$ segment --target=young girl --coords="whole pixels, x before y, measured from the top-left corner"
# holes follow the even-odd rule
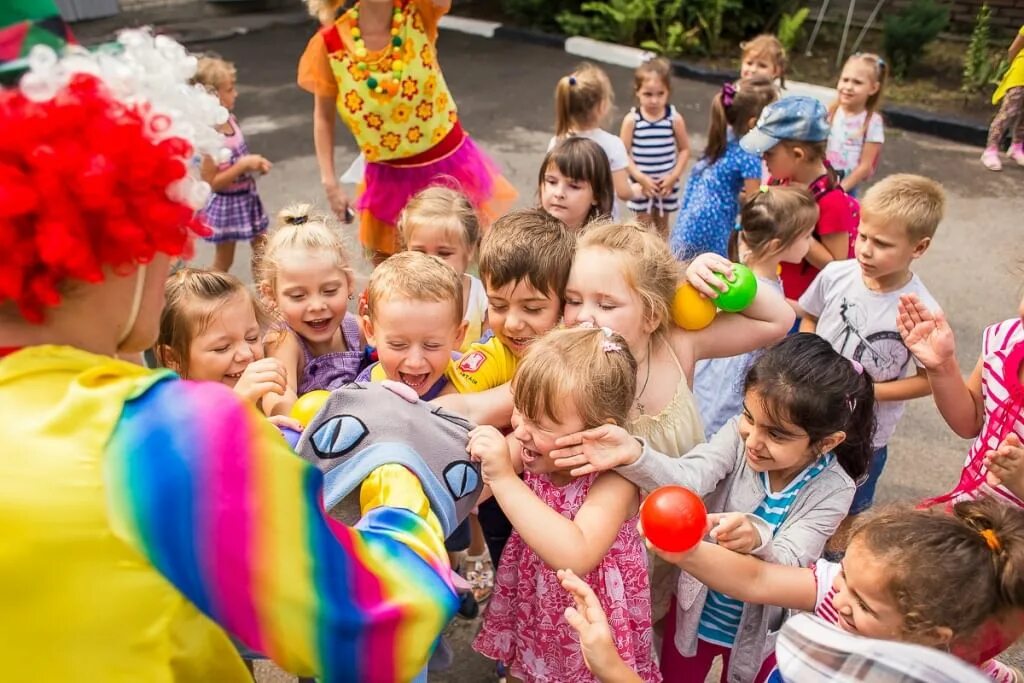
[[[363,342],[356,317],[346,309],[353,297],[353,275],[341,234],[330,225],[327,217],[311,213],[311,205],[292,205],[279,214],[280,224],[270,236],[259,265],[260,295],[283,324],[277,334],[268,339],[267,354],[283,363],[287,376],[289,389],[281,396],[269,395],[263,400],[266,414],[287,414],[297,396],[318,389],[332,389],[354,380],[358,373],[363,359]]]
[[[735,225],[740,196],[750,197],[761,184],[761,163],[758,157],[741,149],[738,143],[739,138],[752,128],[763,108],[776,98],[776,89],[769,80],[760,77],[753,79],[745,79],[736,84],[726,83],[712,101],[707,145],[702,156],[691,171],[684,194],[682,207],[671,232],[670,245],[677,258],[686,261],[701,253],[710,252],[726,256],[729,235]]]
[[[578,67],[575,72],[560,79],[555,89],[556,132],[549,144],[549,151],[559,142],[569,137],[584,137],[592,140],[600,146],[607,156],[616,199],[612,213],[613,217],[620,220],[624,217],[624,209],[619,202],[634,198],[628,175],[629,155],[621,139],[601,128],[612,108],[614,93],[606,73],[597,66],[585,62]]]
[[[618,472],[646,491],[671,483],[687,486],[703,497],[710,512],[727,512],[712,532],[721,545],[780,564],[806,566],[820,555],[825,543],[845,517],[855,491],[854,481],[866,471],[871,452],[874,399],[871,378],[831,349],[829,343],[811,334],[794,335],[768,349],[754,363],[745,379],[742,415],[724,426],[709,443],[698,446],[681,458],[670,458],[644,447],[623,430],[604,427],[559,442],[562,452],[580,453],[555,464],[587,463],[571,472],[578,474],[618,467]],[[723,656],[724,679],[752,681],[772,646],[767,635],[781,625],[783,612],[740,603],[714,591],[708,592],[692,577],[682,574],[676,592],[677,609],[667,622],[661,660],[665,681],[703,681],[717,655]]]
[[[740,43],[741,52],[741,60],[740,79],[748,79],[758,77],[767,78],[773,82],[778,81],[779,89],[785,89],[785,73],[788,62],[784,47],[775,35],[767,34],[761,34],[748,41]]]
[[[1011,128],[1011,145],[1008,151],[1008,156],[1019,165],[1024,166],[1024,26],[1023,24],[1008,50],[1008,61],[1012,64],[992,96],[992,105],[1002,103],[999,111],[991,123],[986,147],[981,157],[982,163],[990,170],[999,171],[1003,168],[999,158],[999,151],[1006,129]]]
[[[590,139],[579,137],[564,140],[555,145],[546,155],[541,165],[538,180],[538,189],[541,205],[548,213],[560,220],[573,232],[578,232],[588,223],[596,218],[611,215],[614,201],[614,189],[606,155],[599,145]]]
[[[468,325],[461,351],[465,352],[472,343],[481,338],[489,301],[480,279],[465,272],[477,252],[481,238],[479,220],[469,200],[461,193],[447,187],[435,186],[419,192],[401,212],[397,226],[405,249],[435,256],[449,264],[463,280],[464,318]]]
[[[841,187],[852,195],[858,185],[872,176],[878,164],[884,139],[884,124],[879,110],[888,73],[886,62],[877,55],[869,53],[856,53],[846,61],[837,85],[838,99],[831,104],[828,110],[831,124],[826,156],[828,163],[842,176]]]
[[[203,178],[214,191],[202,213],[203,221],[212,228],[213,234],[205,239],[216,244],[213,269],[228,272],[233,264],[236,241],[249,241],[253,251],[253,263],[257,262],[269,221],[258,194],[254,174],[266,174],[273,166],[265,157],[250,153],[233,112],[224,124],[216,128],[224,137],[224,145],[231,154],[226,161],[219,163],[210,156],[203,156],[201,170]],[[232,113],[237,97],[235,65],[218,58],[208,56],[200,59],[197,72],[193,80],[217,95],[222,106]]]
[[[315,95],[313,133],[320,175],[332,210],[339,221],[351,222],[347,214],[350,201],[341,188],[334,164],[335,108],[351,132],[367,162],[356,208],[360,210],[360,240],[377,263],[400,248],[395,224],[402,209],[415,194],[441,176],[451,176],[487,222],[503,213],[515,200],[515,191],[497,168],[462,129],[455,104],[442,73],[435,48],[439,20],[450,8],[451,0],[360,0],[338,18],[334,18],[343,0],[308,0],[309,9],[325,26],[310,41],[299,63],[298,85]]]
[[[894,507],[877,513],[854,531],[842,564],[820,560],[808,568],[783,566],[734,552],[713,543],[701,542],[692,552],[677,554],[657,553],[713,589],[743,601],[811,612],[847,632],[874,638],[914,643],[949,651],[982,668],[993,680],[1010,683],[1017,679],[1013,670],[994,660],[979,660],[970,647],[979,629],[996,616],[1024,607],[1024,511],[992,500],[956,503],[951,514],[941,511]],[[773,667],[774,657],[768,657],[763,671]]]
[[[982,333],[982,351],[970,376],[964,381],[957,360],[953,332],[942,311],[930,311],[917,295],[902,295],[899,305],[898,328],[907,347],[926,370],[936,405],[946,422],[959,437],[975,439],[965,461],[960,480],[954,490],[935,501],[964,500],[990,496],[1019,507],[1024,507],[1024,488],[1017,472],[1020,462],[1020,445],[1024,438],[1024,425],[1020,417],[1024,409],[1024,387],[1022,383],[1022,360],[1024,356],[1024,299],[1018,316],[987,327]]]
[[[264,324],[263,315],[257,302],[242,282],[228,273],[187,268],[170,275],[165,286],[165,300],[155,352],[160,365],[173,369],[184,379],[219,382],[230,387],[245,400],[259,406],[263,397],[269,393],[283,395],[288,387],[285,369],[277,358],[265,358],[262,343]]]
[[[628,167],[630,177],[639,187],[633,187],[633,195],[642,194],[643,200],[631,199],[628,204],[641,222],[653,222],[664,239],[668,234],[668,215],[678,209],[678,182],[689,160],[689,140],[684,119],[668,101],[671,94],[671,65],[665,58],[653,58],[644,62],[634,73],[634,90],[638,106],[632,108],[622,121],[620,137],[630,154]]]
[[[757,277],[759,286],[769,287],[782,294],[778,270],[781,263],[799,263],[807,253],[818,216],[817,206],[812,196],[804,188],[763,186],[743,205],[739,224],[731,239],[730,257],[750,267]],[[706,438],[710,439],[727,421],[740,413],[742,408],[742,382],[754,357],[754,352],[731,357],[697,361],[694,378],[694,395],[700,410]]]
[[[814,231],[814,241],[800,264],[781,263],[781,275],[785,296],[798,311],[797,301],[823,266],[834,260],[853,258],[859,220],[859,205],[841,186],[837,175],[826,163],[827,142],[830,130],[827,109],[815,98],[790,95],[766,107],[756,125],[741,141],[741,146],[749,152],[762,155],[771,176],[769,184],[792,184],[806,187],[816,199],[819,209],[819,219]]]
[[[558,436],[606,423],[625,425],[628,419],[636,380],[636,363],[623,338],[606,329],[584,328],[552,331],[533,344],[517,369],[512,387],[514,398],[513,434],[506,440],[494,427],[480,427],[471,432],[468,450],[481,464],[484,480],[515,529],[503,553],[493,598],[473,647],[486,656],[505,662],[514,681],[592,681],[570,626],[560,617],[570,602],[561,589],[554,569],[567,566],[594,585],[606,612],[612,615],[618,653],[647,681],[659,680],[653,657],[646,555],[636,529],[640,498],[638,489],[616,474],[608,473],[574,477],[553,467],[550,453]]]

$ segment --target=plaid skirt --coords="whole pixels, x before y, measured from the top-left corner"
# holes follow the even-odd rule
[[[211,236],[203,238],[210,242],[248,241],[265,232],[269,224],[269,219],[254,186],[250,189],[233,192],[212,193],[209,201],[202,213],[202,219],[213,231]]]

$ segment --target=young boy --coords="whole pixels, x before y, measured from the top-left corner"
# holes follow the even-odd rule
[[[454,373],[453,353],[457,354],[466,331],[466,324],[463,318],[463,296],[461,279],[451,267],[439,259],[419,252],[399,252],[375,268],[367,287],[366,312],[360,319],[367,342],[377,348],[378,361],[361,372],[356,381],[382,381],[386,379],[400,382],[412,388],[422,400],[428,401],[443,393],[449,393],[455,390],[448,382]]]
[[[458,365],[452,381],[461,393],[479,392],[501,386],[511,381],[519,359],[533,340],[555,327],[561,317],[564,293],[575,249],[575,239],[562,223],[539,208],[511,211],[495,222],[481,246],[479,265],[480,276],[488,296],[488,323],[494,334],[487,340],[472,344]],[[511,416],[511,394],[504,390],[496,403],[507,406],[507,417]],[[488,397],[475,397],[476,409],[469,412],[481,413],[479,398],[489,405]],[[489,418],[478,422],[494,423]]]
[[[930,389],[926,374],[903,343],[896,326],[898,301],[902,294],[916,293],[931,308],[938,306],[921,280],[911,270],[911,263],[925,253],[944,214],[945,194],[938,182],[916,175],[898,174],[887,177],[868,190],[861,205],[861,221],[855,247],[856,258],[828,263],[799,300],[806,314],[800,326],[801,332],[815,332],[830,342],[835,350],[858,364],[875,381],[876,425],[872,446],[874,451],[866,480],[860,483],[850,510],[850,516],[861,513],[872,504],[877,483],[887,460],[887,445],[903,412],[906,400],[929,395]]]

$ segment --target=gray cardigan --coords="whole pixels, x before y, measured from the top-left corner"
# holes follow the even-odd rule
[[[617,472],[648,492],[662,485],[676,484],[688,487],[702,497],[709,512],[744,512],[757,521],[764,542],[753,554],[766,561],[790,566],[807,566],[819,557],[825,544],[846,517],[855,492],[855,483],[836,461],[805,485],[797,495],[787,516],[771,539],[766,524],[752,515],[764,498],[765,492],[758,473],[750,469],[747,463],[744,441],[738,432],[739,416],[727,422],[709,442],[699,445],[681,457],[672,458],[652,450],[644,443],[642,456],[633,464],[616,468]],[[745,603],[727,675],[730,683],[749,683],[754,680],[765,657],[774,650],[775,637],[784,620],[785,611],[779,607]],[[696,652],[698,626],[708,588],[683,571],[677,587],[677,629],[674,643],[683,656],[693,656]]]

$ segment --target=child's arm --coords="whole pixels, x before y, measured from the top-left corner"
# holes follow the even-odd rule
[[[876,142],[864,142],[861,157],[856,167],[849,172],[841,181],[841,185],[845,191],[849,192],[860,183],[870,178],[874,171],[876,163],[882,147],[882,143]]]
[[[980,432],[984,418],[984,408],[981,388],[982,356],[978,361],[970,377],[964,382],[955,354],[955,339],[943,312],[937,309],[933,314],[915,293],[900,296],[897,326],[905,345],[925,368],[936,406],[951,429],[962,438],[975,438]]]
[[[302,350],[291,332],[281,330],[277,339],[273,340],[266,345],[267,357],[276,359],[284,369],[287,381],[287,386],[281,394],[269,393],[263,397],[262,406],[264,414],[268,416],[288,414],[297,399],[297,377],[303,358]]]
[[[260,155],[249,154],[241,157],[228,168],[222,171],[218,171],[218,166],[211,156],[207,155],[202,156],[201,175],[202,179],[209,184],[214,192],[222,191],[231,185],[241,176],[247,173],[265,173],[269,171],[272,165],[269,161]]]
[[[658,189],[657,184],[637,167],[631,153],[628,156],[628,161],[627,165],[628,175],[640,185],[643,191],[644,196],[647,197],[654,195]],[[635,121],[632,112],[628,112],[624,118],[621,126],[620,137],[628,153],[632,149]],[[640,199],[631,196],[630,199]]]
[[[689,331],[673,328],[670,337],[679,357],[695,361],[704,358],[729,357],[764,347],[782,339],[792,327],[795,317],[792,309],[781,294],[769,287],[758,287],[754,301],[742,313],[719,313],[710,325],[701,330]],[[713,297],[728,286],[713,274],[718,271],[728,276],[732,275],[732,264],[725,258],[713,253],[705,253],[693,260],[687,269],[687,281],[706,296]],[[688,374],[692,373],[692,364]]]
[[[801,320],[799,328],[799,332],[804,333],[816,333],[816,329],[818,321],[818,317],[808,314],[805,309],[803,318]]]
[[[622,525],[638,508],[638,492],[632,484],[614,473],[604,473],[596,479],[574,519],[569,519],[547,506],[517,475],[507,443],[494,428],[484,427],[471,431],[468,449],[473,458],[480,461],[484,482],[490,486],[494,497],[518,533],[546,564],[554,568],[562,567],[569,568],[580,575],[586,575],[598,565],[613,543]]]
[[[736,420],[732,420],[720,429],[709,442],[697,445],[681,457],[671,457],[654,450],[619,426],[607,425],[556,439],[557,450],[550,453],[557,467],[570,470],[573,476],[614,469],[642,489],[650,491],[660,486],[676,484],[688,487],[702,497],[710,493],[735,469],[738,449],[742,440],[738,432]]]
[[[912,376],[887,382],[874,382],[874,392],[876,401],[903,401],[928,396],[931,392],[927,372],[923,367],[919,367],[916,374]]]
[[[346,216],[349,205],[349,199],[340,185],[335,168],[334,155],[336,107],[336,97],[332,95],[315,94],[314,99],[313,131],[315,152],[320,172],[320,180],[331,208],[338,220],[348,224],[352,221]]]
[[[1008,50],[1008,56],[1007,61],[1012,64],[1018,54],[1024,46],[1024,31],[1020,31],[1012,42]]]
[[[834,232],[823,235],[812,241],[805,260],[813,266],[820,269],[831,262],[848,258],[849,236],[847,232]]]
[[[682,116],[676,110],[672,121],[674,134],[678,155],[676,164],[672,171],[661,181],[661,192],[662,196],[668,196],[685,171],[690,157],[690,142],[685,122]]]
[[[568,623],[578,634],[585,663],[600,683],[641,683],[640,677],[626,665],[617,651],[607,618],[593,589],[569,569],[559,569],[557,574],[562,586],[573,598],[576,607],[566,608],[564,615]]]
[[[657,554],[667,561],[678,566],[709,588],[744,602],[776,606],[804,611],[812,611],[815,606],[817,594],[814,572],[809,568],[786,566],[763,561],[753,556],[737,553],[708,542],[701,542],[691,551],[684,553],[665,553],[647,543]]]
[[[633,193],[629,181],[629,175],[626,167],[612,172],[612,176],[616,197],[623,201],[627,201],[633,198]]]
[[[512,402],[511,383],[506,383],[497,387],[474,393],[458,393],[451,385],[440,395],[431,402],[438,405],[449,411],[463,416],[475,423],[481,425],[489,425],[500,428],[510,425],[513,406]],[[451,393],[447,390],[452,387]]]
[[[744,179],[739,199],[741,204],[743,204],[758,193],[760,189],[761,183],[760,177],[755,178],[748,178]]]

